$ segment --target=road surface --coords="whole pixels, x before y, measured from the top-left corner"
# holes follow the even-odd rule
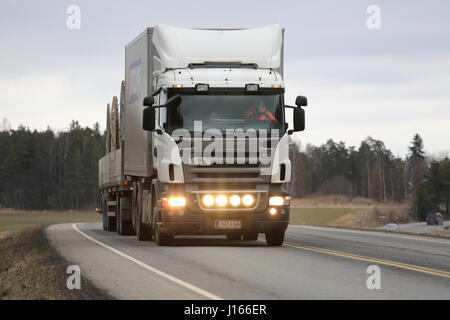
[[[153,242],[138,242],[134,236],[119,236],[115,233],[103,231],[100,224],[87,223],[74,225],[68,224],[54,225],[47,228],[47,234],[51,242],[66,259],[80,265],[82,276],[86,276],[98,286],[119,299],[450,299],[450,240],[398,234],[290,225],[286,234],[286,241],[284,247],[267,247],[262,235],[259,241],[228,241],[223,237],[187,237],[177,238],[173,247],[159,247]],[[368,289],[367,283],[370,275],[367,270],[372,264],[380,267],[381,289]]]
[[[434,232],[443,231],[447,230],[444,228],[449,228],[450,226],[450,221],[444,221],[444,225],[427,225],[426,222],[420,222],[404,224],[399,224],[399,231],[409,232],[416,233],[427,233]]]

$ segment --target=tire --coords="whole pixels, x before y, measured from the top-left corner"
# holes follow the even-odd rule
[[[123,197],[122,196],[119,200],[119,207],[117,213],[117,228],[118,234],[126,236],[129,235],[134,235],[134,232],[131,220],[125,220],[123,219],[125,210],[130,210],[129,203],[129,198]]]
[[[270,246],[280,246],[283,244],[285,235],[285,231],[272,231],[270,232],[266,232],[265,237],[266,237],[266,241],[269,247]]]
[[[117,233],[120,235],[122,235],[122,231],[121,229],[122,225],[121,220],[121,214],[120,197],[118,203],[117,201],[116,215],[116,219]]]
[[[159,226],[157,224],[155,227],[155,241],[158,246],[166,246],[171,244],[173,240],[173,235],[165,233],[162,233]]]
[[[241,240],[242,235],[241,233],[233,232],[231,233],[227,233],[226,237],[228,241],[236,241]]]
[[[107,203],[104,199],[102,202],[102,212],[103,226],[103,230],[106,231],[107,231]]]
[[[107,220],[107,231],[114,232],[117,230],[116,217],[109,217],[108,215]]]
[[[108,195],[106,195],[105,200],[105,207],[106,209],[104,213],[105,213],[106,217],[106,230],[112,232],[118,230],[116,229],[117,225],[116,220],[116,215],[112,217],[108,216],[108,212],[113,211],[109,209],[111,208],[108,204],[109,201],[113,201],[117,199],[116,198],[112,196]],[[117,212],[117,201],[115,206],[114,211]],[[105,215],[104,218],[105,220]]]
[[[252,232],[244,232],[243,235],[243,240],[248,241],[256,241],[258,238],[258,232],[250,231]]]
[[[142,188],[140,184],[136,184],[134,189],[133,200],[132,211],[133,221],[133,225],[138,241],[147,241],[151,240],[152,236],[152,232],[151,227],[144,223],[142,221],[143,202],[142,195]]]

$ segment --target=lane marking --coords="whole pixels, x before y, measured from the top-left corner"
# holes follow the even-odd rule
[[[413,237],[406,236],[402,236],[400,237],[404,239],[417,240],[429,242],[445,244],[450,244],[450,242],[434,240],[429,239],[425,239]]]
[[[215,300],[224,300],[224,299],[209,292],[196,286],[177,278],[166,273],[160,270],[150,266],[145,263],[122,252],[99,241],[88,235],[82,231],[78,229],[77,224],[73,224],[72,227],[74,230],[87,239],[103,247],[124,258],[135,263],[140,266],[162,277],[186,288],[198,294],[210,299]]]
[[[358,230],[341,229],[333,228],[327,228],[311,226],[295,225],[289,225],[289,227],[293,227],[293,229],[306,229],[320,231],[328,231],[346,233],[365,234],[363,235],[383,237],[400,238],[412,240],[423,241],[438,243],[450,245],[450,240],[448,241],[442,238],[442,241],[429,239],[425,238],[425,236],[419,236],[421,235],[416,236],[410,235],[406,236],[401,233],[395,234],[397,233],[392,233],[382,232],[383,230],[378,231],[366,230],[368,231]],[[312,235],[317,235],[315,234],[309,234]],[[290,231],[293,232],[293,230]]]
[[[356,260],[386,265],[394,267],[423,273],[443,277],[450,278],[450,272],[418,266],[387,260],[363,256],[332,250],[315,247],[294,244],[294,243],[285,242],[284,246],[292,247],[300,249],[305,250],[327,254],[346,258]]]

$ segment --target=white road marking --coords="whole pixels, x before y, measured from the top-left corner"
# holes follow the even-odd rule
[[[150,266],[145,263],[122,252],[99,241],[91,237],[85,233],[78,229],[77,224],[73,224],[72,226],[74,230],[87,239],[103,247],[124,258],[135,263],[140,266],[160,276],[169,280],[190,290],[207,298],[214,300],[224,300],[224,299],[198,287],[168,274],[162,271]]]

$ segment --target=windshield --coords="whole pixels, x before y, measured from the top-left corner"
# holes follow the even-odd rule
[[[264,95],[250,95],[212,94],[204,95],[182,94],[182,103],[177,107],[167,109],[167,129],[169,133],[178,128],[184,128],[190,131],[194,131],[194,121],[202,121],[202,131],[213,128],[223,131],[227,129],[268,129],[266,130],[276,129],[280,130],[281,135],[284,130],[284,120],[282,94]]]

